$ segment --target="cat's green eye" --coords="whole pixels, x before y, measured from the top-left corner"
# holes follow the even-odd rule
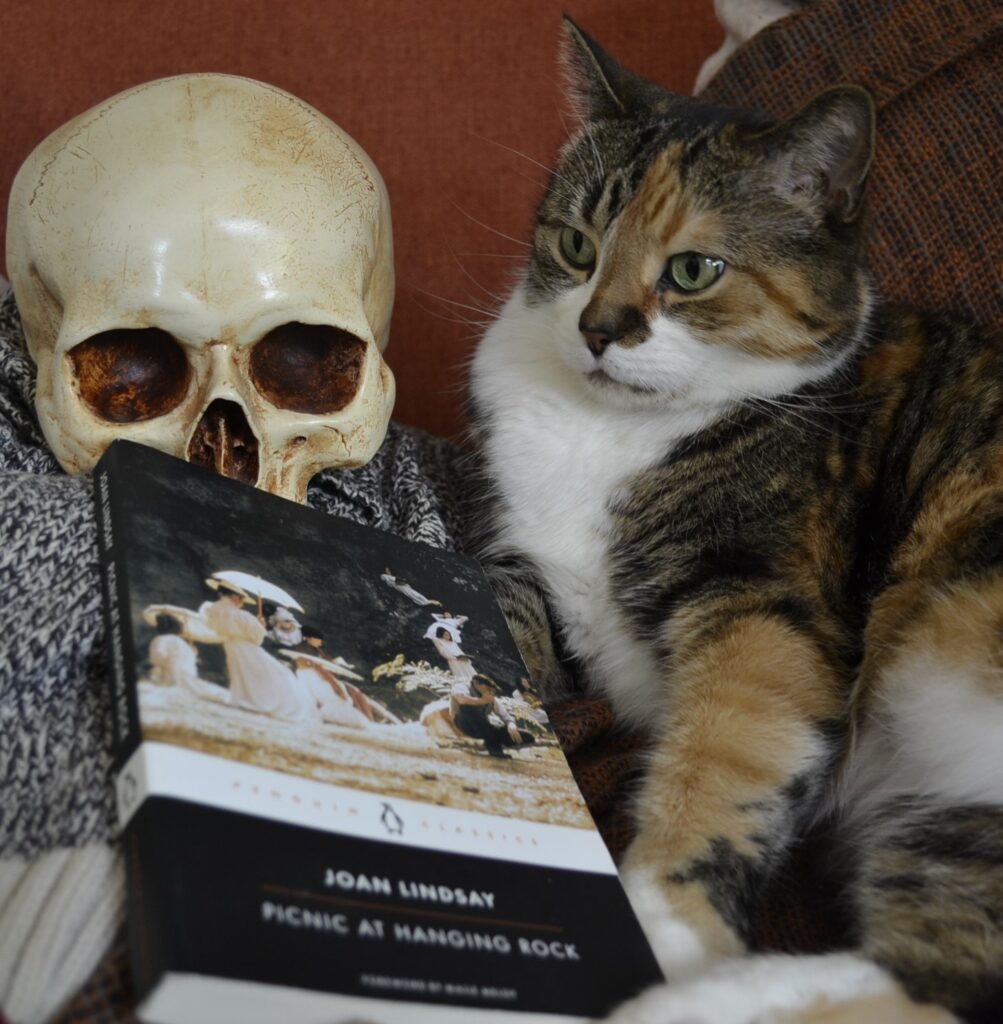
[[[694,252],[685,252],[674,256],[669,259],[662,277],[664,283],[685,292],[696,292],[706,289],[720,278],[726,266],[723,260]]]
[[[562,257],[573,267],[580,270],[589,270],[595,265],[596,257],[596,249],[594,244],[584,232],[570,226],[565,226],[561,231],[559,239],[559,245]]]

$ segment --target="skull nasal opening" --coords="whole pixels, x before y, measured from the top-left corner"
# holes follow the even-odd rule
[[[272,405],[285,410],[310,414],[327,414],[339,411],[348,405],[360,387],[367,346],[363,340],[344,330],[331,326],[291,322],[275,328],[255,344],[250,357],[250,374],[254,386]]]
[[[253,485],[257,482],[259,470],[258,442],[241,407],[235,402],[223,399],[215,399],[206,409],[198,423],[188,445],[187,454],[188,461],[213,470],[222,475]]]

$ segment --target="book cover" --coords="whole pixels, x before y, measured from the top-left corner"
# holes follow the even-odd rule
[[[130,941],[141,1019],[153,1022],[471,1021],[582,1020],[598,1016],[661,977],[488,586],[475,561],[300,506],[142,446],[118,440],[99,462],[95,477],[113,700],[118,804],[127,864]]]

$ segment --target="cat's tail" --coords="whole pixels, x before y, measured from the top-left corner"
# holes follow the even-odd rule
[[[1003,1018],[1003,808],[982,804],[952,807],[928,798],[901,796],[872,806],[848,828],[855,865],[850,890],[859,924],[862,953],[890,970],[916,999],[950,1006],[969,1024],[998,1024]]]

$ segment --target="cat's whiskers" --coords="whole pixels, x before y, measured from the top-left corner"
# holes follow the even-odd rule
[[[487,287],[476,278],[463,264],[459,258],[455,250],[449,247],[450,255],[460,271],[478,288],[498,304],[495,311],[503,305],[507,297],[498,294]]]
[[[561,123],[565,139],[571,138],[574,133],[568,123],[563,109],[560,104],[555,104],[555,108],[559,119]],[[551,84],[556,84],[556,80],[551,79]],[[555,88],[554,93],[557,94],[560,90]]]
[[[826,392],[820,397],[825,399],[825,404],[809,395],[801,396],[795,393],[771,398],[773,404],[782,405],[787,408],[813,410],[818,409],[824,411],[854,411],[873,408],[876,400],[869,400],[857,403],[847,404],[830,403],[829,399],[842,395],[859,394],[859,388],[842,392]]]
[[[468,133],[478,139],[519,157],[538,167],[546,172],[548,176],[547,182],[542,182],[517,170],[513,173],[560,200],[570,204],[576,199],[578,190],[576,184],[557,170],[521,151],[468,129]],[[567,188],[558,187],[563,183]]]
[[[415,297],[415,305],[425,313],[441,321],[467,327],[475,328],[477,332],[461,339],[465,341],[476,340],[493,321],[493,318],[483,319],[478,319],[462,316],[449,316],[432,308]],[[431,298],[447,304],[451,301],[432,295]]]
[[[574,184],[569,179],[553,168],[522,151],[493,139],[486,137],[469,128],[468,133],[478,139],[522,158],[547,172],[548,176],[565,181],[570,185]]]
[[[480,337],[481,333],[490,325],[491,321],[487,320],[475,320],[459,317],[452,317],[444,315],[417,301],[416,302],[417,307],[425,313],[443,322],[450,323],[462,326],[477,328],[477,332],[460,340],[475,340]]]
[[[874,403],[870,401],[840,405],[829,401],[830,397],[860,395],[859,388],[852,387],[841,391],[827,391],[817,397],[788,392],[773,396],[767,396],[744,388],[729,380],[722,385],[736,402],[753,404],[778,417],[785,415],[805,426],[798,428],[804,437],[813,432],[837,436],[839,432],[826,425],[823,419],[834,420],[844,427],[853,426],[836,414],[873,408]],[[710,389],[721,386],[721,380],[697,371],[693,374],[695,381],[700,387]],[[841,365],[831,370],[830,379],[836,381],[847,380],[845,367]],[[870,447],[869,443],[859,438],[853,443]],[[743,350],[755,355],[753,349]]]
[[[558,187],[558,183],[551,183],[544,187],[544,191],[550,195],[553,196],[570,207],[576,205],[580,198],[577,188],[573,193]]]
[[[588,138],[595,160],[593,170],[595,172],[594,183],[602,184],[605,179],[605,166],[591,132],[591,125],[586,123],[583,132]],[[565,138],[572,139],[578,130],[579,126],[569,126],[564,110],[560,105],[556,105],[556,110],[561,123]],[[560,90],[557,86],[556,80],[551,80],[557,94]]]
[[[466,309],[490,318],[487,323],[493,322],[498,313],[498,309],[457,300],[438,295],[409,282],[406,286],[410,291],[418,293],[443,304],[461,309]]]
[[[450,198],[449,202],[459,213],[478,226],[528,250],[533,248],[531,244],[516,238],[501,231],[481,221],[465,210],[458,204]]]
[[[447,383],[443,384],[436,389],[436,393],[455,397],[457,395],[465,397],[467,392],[467,385],[465,379],[454,379]],[[470,357],[466,356],[461,362],[465,370],[469,364]],[[476,340],[472,337],[464,340]]]
[[[525,260],[525,255],[520,253],[513,254],[507,253],[475,252],[467,251],[456,254],[461,257],[480,258],[492,258]]]
[[[599,150],[593,135],[593,126],[590,121],[584,128],[584,135],[587,139],[592,150],[595,162],[595,168],[598,173],[597,181],[601,183],[606,177],[605,167]]]
[[[549,192],[559,198],[567,200],[569,197],[565,191],[558,189],[556,185],[539,181],[536,178],[517,169],[513,169],[508,173],[512,173],[524,180],[531,183],[538,189]]]
[[[728,380],[723,385],[731,400],[736,405],[746,404],[755,406],[779,419],[782,414],[799,423],[791,423],[803,436],[807,436],[812,432],[821,432],[837,437],[837,432],[828,427],[820,420],[804,414],[816,409],[821,412],[827,411],[822,405],[812,405],[807,395],[804,405],[785,403],[783,399],[795,397],[790,394],[779,397],[769,397],[745,389]],[[721,379],[695,369],[691,370],[693,381],[699,388],[714,390],[722,386]],[[727,414],[727,404],[720,409],[719,418],[733,424],[737,422]]]
[[[824,406],[812,406],[808,404],[800,406],[784,403],[778,400],[759,395],[750,394],[744,399],[754,405],[767,407],[766,412],[773,408],[781,411],[806,426],[801,430],[804,437],[811,432],[827,434],[832,437],[843,436],[840,431],[834,429],[826,424],[821,417],[815,418],[801,413],[815,410],[824,414],[830,411]],[[873,447],[870,443],[860,438],[845,437],[845,441],[865,447]]]

